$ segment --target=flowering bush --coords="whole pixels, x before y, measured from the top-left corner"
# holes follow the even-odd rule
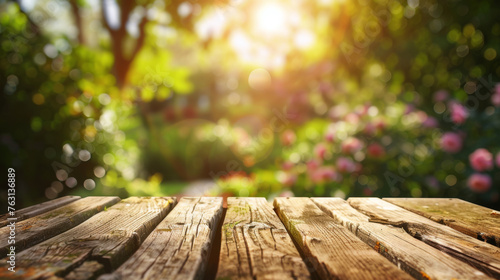
[[[325,196],[413,196],[458,197],[485,204],[498,202],[500,177],[497,172],[500,167],[500,150],[497,133],[500,129],[500,102],[500,86],[496,85],[490,100],[486,100],[481,109],[471,110],[465,103],[451,98],[447,91],[437,91],[434,96],[434,102],[445,109],[427,113],[413,106],[397,103],[384,109],[369,105],[359,106],[350,112],[341,106],[335,106],[330,111],[330,118],[312,120],[295,129],[295,134],[290,130],[285,131],[281,137],[283,149],[276,178],[282,185],[287,193],[292,192],[300,196],[316,195]]]

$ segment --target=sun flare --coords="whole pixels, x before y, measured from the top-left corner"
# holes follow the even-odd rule
[[[283,32],[287,29],[288,25],[288,20],[287,16],[286,7],[276,2],[269,3],[265,3],[257,7],[255,11],[253,16],[253,20],[254,26],[257,32],[262,32],[269,35],[275,35]]]

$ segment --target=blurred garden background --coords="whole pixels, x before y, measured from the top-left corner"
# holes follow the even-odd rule
[[[183,194],[195,182],[206,185],[199,194],[233,196],[299,196],[456,197],[500,210],[500,64],[500,2],[485,0],[293,0],[179,0],[24,0],[20,1],[0,1],[1,162],[3,171],[12,166],[16,171],[18,206],[25,206],[66,195],[162,196]],[[6,202],[7,192],[3,187],[0,198]]]

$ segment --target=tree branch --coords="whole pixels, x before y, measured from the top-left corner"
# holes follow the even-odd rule
[[[122,47],[123,42],[128,34],[127,33],[126,26],[131,14],[138,5],[133,1],[122,1],[120,8],[120,25],[118,29],[113,29],[108,22],[108,10],[106,6],[105,0],[101,0],[102,10],[102,17],[104,24],[110,35],[111,39],[111,47],[114,57],[114,64],[113,66],[119,87],[123,87],[125,85],[130,67],[133,61],[144,44],[146,34],[145,33],[145,25],[147,24],[148,20],[146,16],[143,17],[138,27],[139,31],[139,35],[136,41],[136,43],[129,57],[126,56]]]
[[[145,38],[146,37],[145,26],[147,24],[148,20],[146,16],[147,15],[145,15],[139,24],[139,35],[137,39],[136,44],[133,50],[129,59],[131,62],[134,59],[144,44]]]
[[[85,45],[85,39],[83,29],[82,19],[80,14],[79,12],[79,8],[76,0],[69,0],[69,2],[71,6],[72,13],[74,17],[76,26],[78,30],[78,34],[77,39],[79,44],[81,45]]]

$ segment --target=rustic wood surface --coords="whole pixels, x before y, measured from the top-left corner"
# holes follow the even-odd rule
[[[381,223],[403,228],[408,233],[418,239],[480,270],[491,277],[500,278],[500,250],[496,247],[461,233],[451,228],[433,221],[378,198],[349,198],[348,201],[350,205],[364,214],[370,217],[371,222]]]
[[[264,198],[238,198],[230,197],[227,202],[228,207],[222,229],[221,250],[217,275],[217,279],[310,279],[309,272],[286,229],[277,216],[272,207]]]
[[[81,280],[94,279],[98,276],[104,273],[105,273],[105,266],[102,264],[96,261],[85,261],[84,263],[77,267],[64,277],[65,280]]]
[[[207,197],[197,198],[191,198],[183,197],[170,214],[162,221],[145,241],[136,253],[130,258],[112,274],[102,276],[98,279],[201,279],[204,273],[213,241],[215,232],[223,212],[222,203],[222,198]]]
[[[183,197],[176,207],[174,198],[129,198],[118,203],[118,197],[66,197],[16,211],[16,273],[9,271],[6,257],[0,261],[0,279],[88,280],[155,279],[404,279],[500,279],[500,248],[488,243],[498,244],[498,212],[457,199],[402,199],[350,198],[347,202],[339,198],[275,198],[274,208],[263,198],[229,198],[227,213],[222,210],[223,198],[205,197]],[[0,253],[7,254],[9,225],[0,228]]]
[[[25,208],[15,211],[15,215],[13,216],[6,214],[0,216],[0,228],[8,224],[7,218],[11,218],[12,217],[16,218],[16,223],[29,218],[36,216],[65,205],[77,200],[81,198],[78,196],[66,196],[52,200]]]
[[[141,198],[131,197],[120,202],[102,212],[97,214],[83,223],[59,235],[23,251],[16,255],[16,273],[14,274],[7,270],[7,264],[4,260],[0,264],[0,279],[42,279],[66,276],[76,269],[77,274],[78,266],[87,261],[98,261],[109,271],[115,269],[133,253],[152,230],[166,215],[173,206],[174,200],[170,198]],[[85,266],[91,266],[87,262]]]
[[[442,224],[449,226],[463,233],[497,246],[500,247],[500,212],[458,199],[440,198],[385,198],[383,199],[403,208]]]
[[[353,208],[345,201],[339,198],[312,198],[316,205],[335,220],[337,222],[342,224],[362,240],[387,258],[392,262],[415,278],[424,280],[429,279],[489,279],[485,274],[458,260],[416,239],[404,231],[404,229],[378,223],[369,222],[369,217],[359,212]]]
[[[318,275],[324,279],[414,279],[401,270],[362,241],[348,230],[328,216],[316,206],[310,198],[276,198],[274,204],[276,211],[287,228]]]
[[[27,219],[16,224],[16,242],[15,244],[17,252],[43,241],[74,227],[83,222],[97,213],[114,204],[121,200],[117,197],[86,197],[40,215]],[[7,237],[10,230],[8,226],[0,229],[0,255],[4,257],[9,246]]]

